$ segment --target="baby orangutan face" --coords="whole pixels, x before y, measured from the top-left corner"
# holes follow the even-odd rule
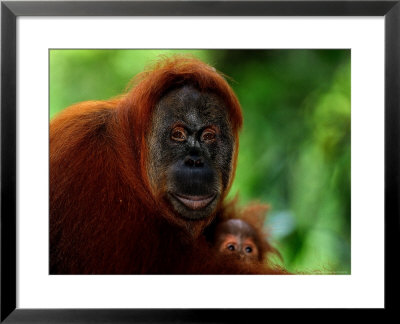
[[[257,245],[257,234],[251,225],[239,219],[231,219],[220,224],[216,229],[215,238],[216,247],[220,253],[229,255],[236,256],[245,262],[251,263],[260,261],[262,259],[261,252]]]

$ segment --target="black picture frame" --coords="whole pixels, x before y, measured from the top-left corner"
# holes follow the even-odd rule
[[[400,0],[393,1],[158,1],[28,1],[2,1],[1,6],[1,318],[1,322],[12,323],[26,323],[30,322],[47,323],[78,323],[95,322],[112,323],[141,322],[237,322],[245,319],[270,318],[271,309],[237,309],[233,310],[221,309],[205,309],[199,310],[175,309],[16,309],[16,161],[16,43],[17,39],[16,20],[18,16],[384,16],[385,22],[385,255],[385,310],[394,310],[397,305],[393,296],[399,280],[393,262],[398,254],[398,241],[400,225],[399,181],[400,143],[400,63]]]

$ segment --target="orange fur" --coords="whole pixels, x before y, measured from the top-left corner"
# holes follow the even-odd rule
[[[147,159],[146,136],[151,126],[153,109],[162,96],[174,86],[190,83],[202,91],[211,91],[218,94],[225,102],[230,115],[230,119],[238,144],[238,133],[242,124],[242,116],[239,103],[235,95],[223,77],[211,67],[197,59],[178,56],[161,60],[150,70],[142,73],[134,79],[132,89],[125,94],[108,101],[83,102],[70,107],[53,119],[50,125],[50,272],[56,274],[120,274],[143,273],[283,273],[279,270],[263,267],[251,267],[239,264],[234,260],[222,259],[214,255],[204,236],[200,235],[211,220],[187,225],[193,227],[192,236],[188,235],[184,227],[173,223],[166,215],[171,213],[155,195],[150,187],[146,169]],[[223,209],[221,205],[215,219],[222,219]],[[234,155],[236,160],[237,146]]]

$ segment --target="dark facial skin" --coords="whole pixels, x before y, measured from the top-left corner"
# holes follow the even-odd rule
[[[217,227],[215,235],[215,245],[220,253],[239,257],[242,261],[251,263],[261,261],[260,249],[256,246],[258,242],[257,238],[257,234],[251,226],[245,222],[239,219],[232,219],[222,223]]]
[[[152,123],[152,128],[148,138],[149,154],[148,176],[153,190],[159,198],[165,200],[180,217],[192,220],[208,218],[214,213],[229,182],[232,171],[232,161],[235,143],[227,112],[223,102],[213,93],[203,93],[191,86],[184,86],[177,89],[172,90],[163,97],[155,108]]]

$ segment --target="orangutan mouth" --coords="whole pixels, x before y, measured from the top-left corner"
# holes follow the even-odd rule
[[[216,194],[209,195],[205,196],[201,196],[195,195],[194,196],[188,195],[174,194],[174,197],[178,200],[189,209],[196,210],[204,208],[210,204],[214,199],[216,196]]]

